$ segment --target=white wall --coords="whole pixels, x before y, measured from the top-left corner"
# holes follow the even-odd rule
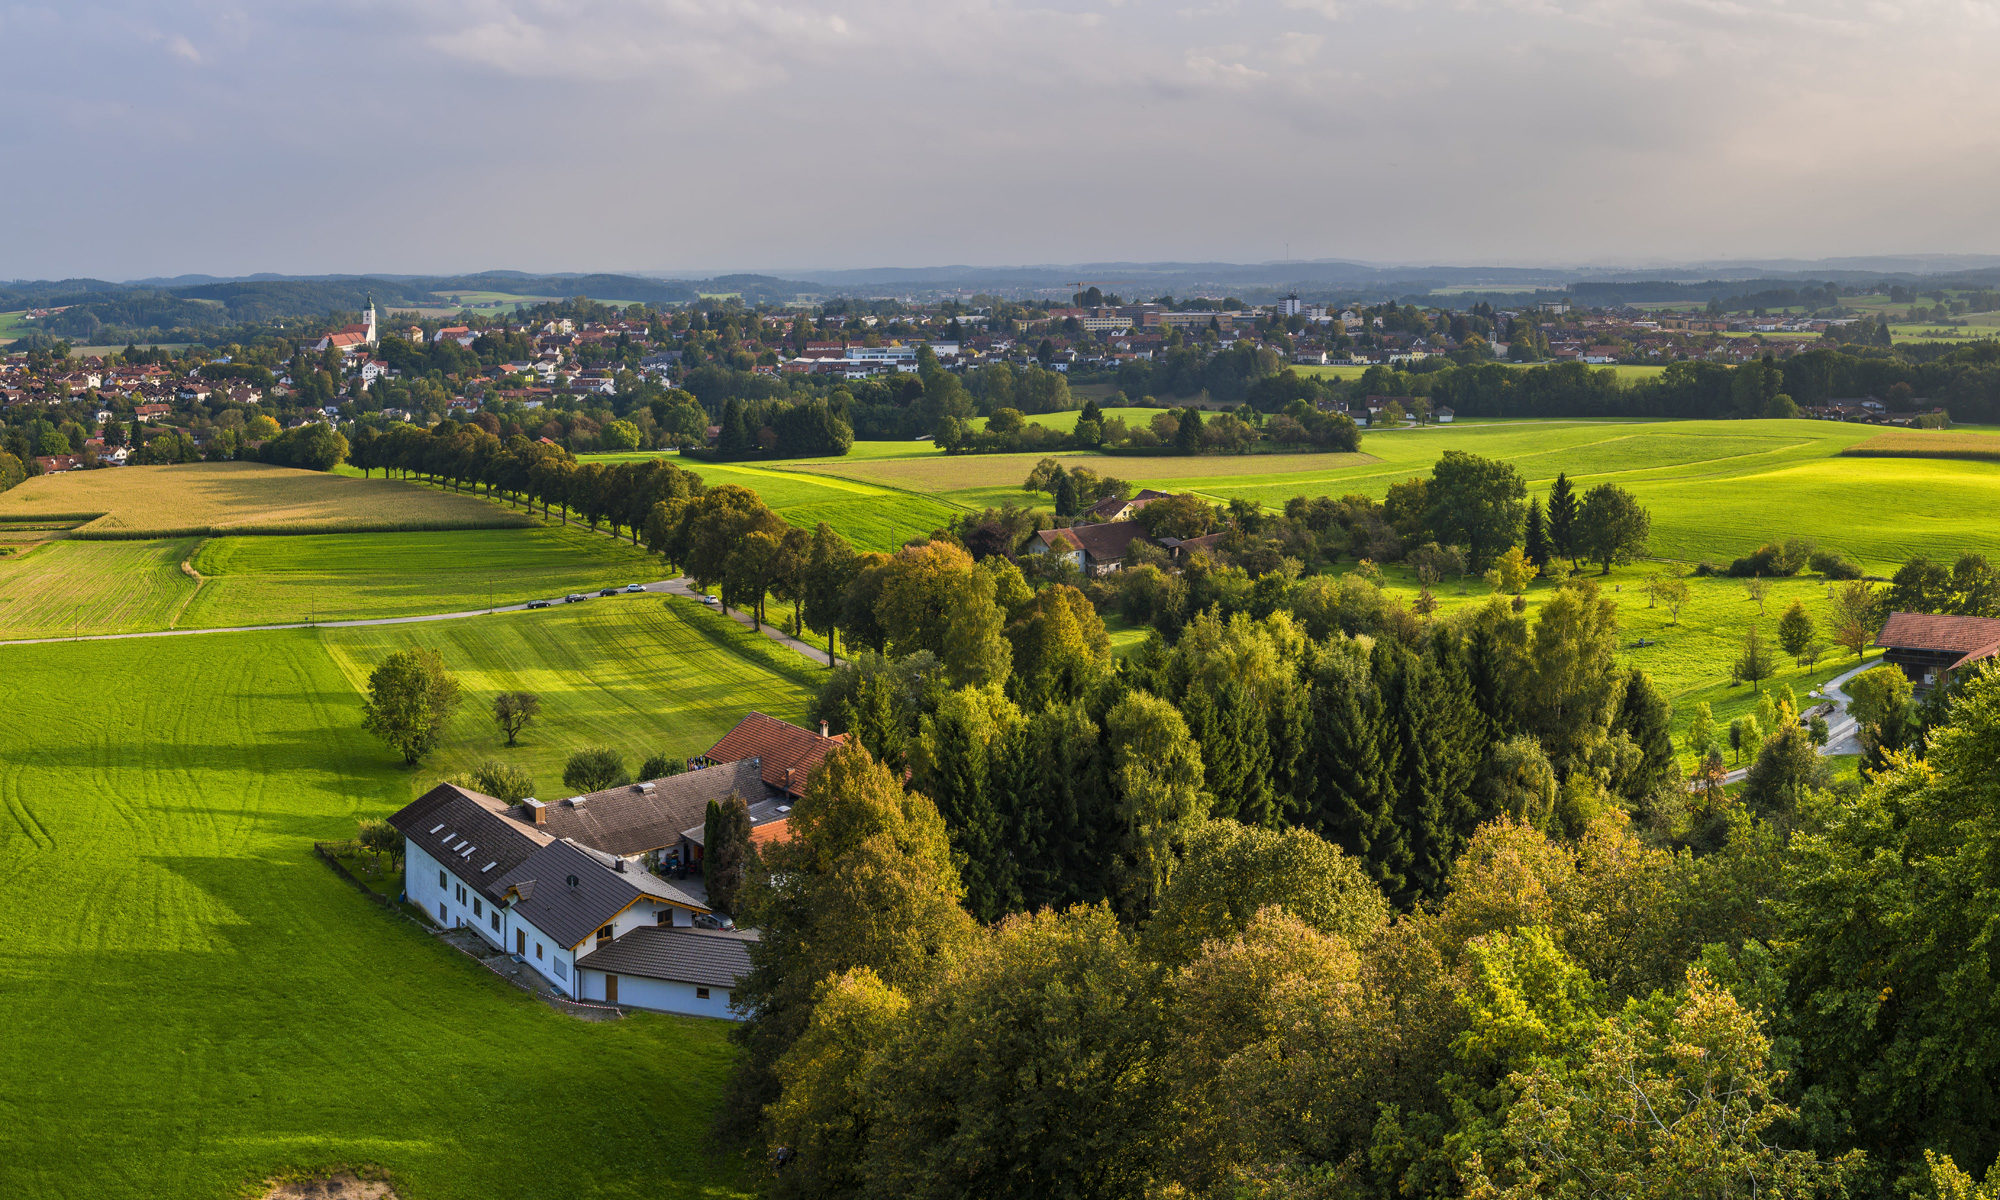
[[[697,985],[619,974],[617,1003],[655,1011],[742,1021],[743,1016],[729,1009],[731,990],[723,987],[710,987],[708,999],[697,999]],[[582,990],[579,999],[600,1003],[605,1002],[604,972],[592,969],[580,971]]]
[[[491,917],[495,908],[482,897],[472,885],[457,877],[426,852],[406,839],[405,850],[405,892],[409,900],[423,910],[430,920],[446,929],[463,925],[476,929],[490,944],[501,945],[501,934],[493,929]],[[444,887],[439,885],[439,870],[446,870]],[[458,891],[464,889],[464,902],[460,901]]]
[[[525,948],[519,953],[525,963],[566,995],[575,996],[574,953],[546,935],[510,908],[505,911],[504,922],[505,935],[503,949],[510,953],[515,953],[517,930],[526,934]],[[537,955],[538,945],[542,953]]]

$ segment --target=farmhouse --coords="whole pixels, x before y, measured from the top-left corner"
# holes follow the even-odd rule
[[[405,839],[405,896],[442,926],[470,929],[494,948],[513,954],[566,997],[726,1018],[735,983],[748,969],[747,933],[708,928],[717,924],[698,883],[669,878],[655,870],[684,873],[708,803],[735,794],[768,806],[763,771],[753,759],[546,803],[532,798],[516,804],[443,783],[389,818]],[[769,814],[765,824],[781,824],[782,814]]]
[[[1056,554],[1091,576],[1099,576],[1120,570],[1134,541],[1150,541],[1143,526],[1136,519],[1038,531],[1030,541],[1027,548],[1029,554]]]
[[[1143,489],[1127,499],[1108,495],[1086,511],[1095,523],[1107,523],[1133,520],[1140,511],[1156,500],[1169,498],[1172,493],[1150,489]]]
[[[1972,664],[2000,656],[2000,619],[1953,615],[1898,612],[1890,615],[1874,644],[1885,650],[1884,661],[1900,668],[1919,690],[1934,685],[1946,674]]]
[[[847,734],[828,736],[825,721],[818,733],[753,711],[705,753],[690,759],[690,766],[706,767],[748,761],[757,764],[762,780],[774,796],[801,797],[807,778],[832,749],[847,742]],[[753,822],[757,814],[753,804]]]

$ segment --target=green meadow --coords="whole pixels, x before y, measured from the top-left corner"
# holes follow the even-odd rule
[[[512,756],[545,778],[575,738],[614,745],[627,755],[704,748],[750,706],[797,718],[808,692],[796,666],[775,670],[746,634],[715,614],[635,596],[628,601],[381,630],[305,630],[0,649],[0,676],[13,718],[0,726],[0,902],[15,924],[0,953],[7,1152],[0,1156],[0,1196],[200,1198],[240,1195],[274,1172],[370,1163],[390,1169],[404,1198],[734,1197],[749,1191],[743,1164],[714,1156],[709,1131],[731,1049],[722,1022],[644,1014],[609,1023],[583,1023],[540,1004],[419,930],[370,904],[311,855],[311,841],[352,837],[357,819],[387,815],[445,772],[499,752],[500,737],[477,713],[498,687],[535,686],[548,714]],[[358,681],[378,657],[410,637],[437,643],[466,686],[466,712],[437,756],[414,772],[361,730]],[[560,1153],[522,1152],[537,1123],[559,1130]]]
[[[2000,558],[2000,463],[1930,459],[1842,457],[1842,451],[1877,434],[1869,427],[1810,421],[1500,421],[1367,431],[1359,453],[1178,457],[1075,453],[1058,456],[1145,487],[1193,491],[1218,501],[1242,498],[1275,509],[1292,497],[1360,493],[1380,498],[1397,481],[1426,474],[1445,450],[1456,449],[1506,460],[1518,466],[1534,494],[1544,494],[1559,471],[1583,488],[1608,480],[1628,488],[1653,510],[1653,554],[1688,561],[1734,558],[1777,536],[1800,535],[1843,552],[1875,570],[1889,570],[1917,553],[1950,558],[1969,548]],[[946,457],[933,453],[794,464],[791,468],[914,493],[971,510],[1007,500],[1047,503],[1019,488],[1039,454]]]

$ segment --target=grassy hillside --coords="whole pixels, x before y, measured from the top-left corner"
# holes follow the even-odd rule
[[[412,773],[360,730],[356,678],[395,638],[292,632],[0,649],[0,679],[15,718],[0,725],[0,905],[14,917],[0,960],[9,1153],[0,1156],[0,1196],[217,1198],[281,1168],[374,1161],[393,1170],[412,1200],[578,1197],[728,1197],[744,1193],[741,1166],[709,1156],[707,1131],[730,1054],[722,1023],[647,1014],[608,1024],[578,1022],[533,1001],[414,928],[375,909],[309,855],[311,840],[351,836],[357,818],[387,814],[443,769],[488,752],[496,737],[468,716],[437,760]],[[701,612],[683,620],[639,602],[469,620],[432,634],[467,681],[470,708],[496,683],[537,685],[552,713],[526,755],[538,771],[556,759],[559,739],[585,735],[624,746],[707,744],[745,705],[797,716],[805,689],[737,654],[720,619]],[[523,1153],[526,1125],[541,1121],[562,1129],[561,1153]]]
[[[543,795],[562,795],[561,771],[569,753],[585,746],[612,746],[625,755],[631,768],[652,751],[683,757],[703,751],[750,709],[803,722],[806,700],[824,673],[801,656],[689,600],[634,594],[539,610],[412,625],[353,627],[319,631],[328,652],[354,690],[365,688],[368,675],[385,656],[412,643],[437,649],[458,676],[465,696],[450,737],[412,788],[494,757],[529,770]],[[532,691],[542,700],[542,716],[521,736],[521,745],[508,749],[489,718],[493,695],[506,690]]]
[[[250,463],[201,463],[172,466],[130,467],[35,477],[0,495],[0,523],[58,516],[80,523],[72,536],[88,538],[143,538],[231,532],[313,532],[505,527],[528,524],[526,517],[476,498],[383,478],[368,479]]]

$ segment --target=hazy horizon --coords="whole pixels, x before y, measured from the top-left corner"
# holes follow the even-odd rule
[[[2000,98],[1984,81],[2000,47],[2000,7],[1974,0],[1753,5],[1722,0],[1509,0],[1475,9],[1456,1],[1105,2],[817,5],[788,0],[313,0],[268,11],[208,0],[153,6],[117,0],[52,8],[0,3],[0,94],[19,117],[0,139],[21,169],[10,192],[0,278],[141,278],[187,274],[454,274],[493,269],[679,274],[851,270],[898,263],[1051,265],[1097,261],[1612,267],[2000,251],[1988,198],[2000,180]],[[1882,92],[1893,79],[1923,80],[1922,91]]]

